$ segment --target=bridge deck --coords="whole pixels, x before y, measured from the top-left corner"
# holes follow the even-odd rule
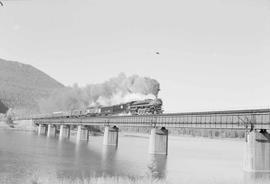
[[[131,116],[112,116],[90,117],[71,117],[67,118],[61,117],[45,117],[33,118],[35,123],[44,124],[61,124],[72,125],[76,124],[87,125],[112,125],[129,127],[133,127],[140,126],[138,127],[163,126],[169,128],[196,128],[219,129],[245,129],[249,128],[260,129],[270,129],[270,109],[254,109],[252,110],[245,110],[223,111],[196,112],[153,115]]]

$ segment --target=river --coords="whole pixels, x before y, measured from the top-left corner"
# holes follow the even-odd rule
[[[51,177],[72,179],[105,176],[150,177],[157,180],[165,180],[169,183],[243,183],[243,168],[244,140],[231,140],[213,139],[193,137],[169,137],[169,152],[168,156],[154,156],[148,154],[148,137],[137,137],[120,134],[118,148],[111,147],[102,145],[102,136],[91,136],[89,142],[82,141],[77,145],[74,137],[69,140],[59,140],[56,138],[48,138],[45,136],[38,136],[34,133],[8,130],[0,130],[0,181],[8,183],[22,183],[30,178],[36,177],[47,178]]]

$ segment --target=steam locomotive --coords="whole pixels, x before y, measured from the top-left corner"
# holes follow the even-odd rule
[[[86,115],[90,116],[101,115],[127,115],[127,114],[131,115],[135,115],[154,114],[160,114],[163,112],[162,108],[162,104],[163,104],[162,100],[158,98],[154,99],[149,99],[138,101],[133,101],[116,105],[108,106],[88,107],[86,111]]]
[[[137,101],[133,101],[116,105],[108,106],[95,106],[89,107],[85,110],[74,110],[70,112],[58,111],[60,112],[54,112],[51,114],[45,114],[37,116],[39,118],[44,118],[48,117],[59,118],[65,117],[68,118],[91,117],[104,116],[115,115],[119,116],[120,115],[138,115],[155,114],[159,114],[163,113],[162,107],[163,103],[161,99],[157,98],[155,99],[149,99]]]

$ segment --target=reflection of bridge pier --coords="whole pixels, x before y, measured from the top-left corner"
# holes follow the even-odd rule
[[[102,151],[102,162],[101,166],[104,172],[105,170],[107,174],[112,175],[113,175],[115,171],[116,172],[117,169],[116,164],[117,148],[117,147],[110,145],[112,146],[107,145],[105,146],[104,144]]]
[[[161,180],[166,179],[166,175],[167,157],[166,155],[150,155],[150,162],[148,166],[150,173],[149,173],[151,177],[152,178],[156,180]]]

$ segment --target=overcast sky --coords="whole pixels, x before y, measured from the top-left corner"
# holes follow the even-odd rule
[[[164,109],[169,112],[254,108],[268,108],[270,103],[270,0],[264,0],[141,0],[3,0],[4,7],[0,7],[0,58],[14,60],[33,65],[67,86],[76,83],[80,85],[102,82],[124,71],[127,75],[137,74],[157,79],[161,84],[160,96],[164,102]]]

